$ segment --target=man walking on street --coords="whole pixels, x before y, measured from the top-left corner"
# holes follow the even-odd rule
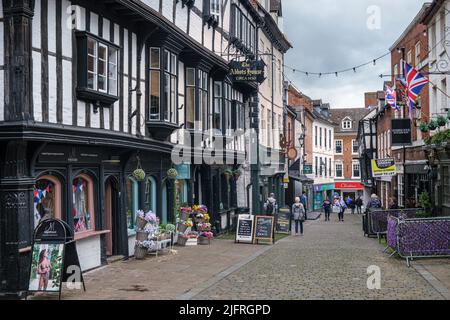
[[[345,211],[347,208],[347,206],[345,202],[342,198],[340,198],[339,203],[340,208],[339,219],[340,222],[344,222],[344,215]]]
[[[363,202],[361,198],[361,196],[359,196],[355,203],[357,208],[357,212],[359,215],[362,214],[362,210]]]
[[[323,207],[325,212],[325,221],[330,221],[331,207],[332,204],[331,203],[327,197],[323,203]]]
[[[264,209],[267,215],[270,216],[276,216],[276,215],[278,208],[277,202],[275,198],[275,194],[273,193],[272,192],[264,205]]]

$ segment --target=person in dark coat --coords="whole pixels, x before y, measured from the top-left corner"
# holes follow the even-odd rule
[[[331,201],[327,198],[326,198],[323,203],[323,207],[325,212],[325,221],[330,221],[330,216],[332,209],[332,205]]]
[[[357,213],[359,214],[362,214],[362,211],[363,201],[360,195],[357,200],[356,199],[355,204],[357,209]]]

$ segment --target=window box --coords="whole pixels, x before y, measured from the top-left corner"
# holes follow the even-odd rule
[[[82,100],[92,103],[97,107],[102,106],[109,106],[119,100],[118,91],[118,77],[119,73],[118,58],[120,47],[112,43],[87,32],[80,32],[76,32],[77,42],[77,64],[78,74],[77,81],[78,85],[77,90],[77,97]]]

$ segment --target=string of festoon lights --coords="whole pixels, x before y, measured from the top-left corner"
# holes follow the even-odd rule
[[[371,65],[376,66],[378,61],[379,61],[386,57],[391,55],[391,53],[389,52],[382,55],[367,62],[348,68],[336,71],[328,72],[312,72],[303,70],[284,64],[283,67],[288,70],[295,74],[298,73],[307,76],[316,76],[321,77],[333,75],[337,77],[341,74],[349,72],[357,73],[358,70],[367,66]]]

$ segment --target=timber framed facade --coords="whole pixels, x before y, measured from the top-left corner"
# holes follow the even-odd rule
[[[283,55],[291,46],[279,29],[269,9],[246,0],[195,1],[125,0],[1,0],[0,5],[0,148],[1,167],[0,184],[0,292],[14,295],[26,289],[32,232],[39,221],[46,213],[64,220],[75,229],[82,270],[89,270],[106,263],[108,256],[133,256],[135,212],[139,209],[155,211],[164,223],[175,221],[176,207],[186,203],[207,205],[210,209],[217,233],[230,227],[234,216],[240,211],[248,210],[249,172],[230,180],[223,172],[240,169],[249,143],[246,136],[228,137],[228,131],[249,128],[248,102],[258,95],[258,84],[234,84],[228,76],[229,62],[234,59],[257,59],[259,40],[263,35],[277,51],[281,63]],[[232,161],[219,165],[187,164],[187,174],[177,180],[169,180],[167,170],[174,167],[171,156],[174,146],[190,143],[184,132],[214,130],[224,137],[224,148],[233,155]],[[193,158],[214,141],[212,134],[194,149]],[[139,166],[146,172],[146,180],[139,182],[131,174]],[[272,66],[272,74],[283,71]],[[279,104],[282,115],[282,100]]]

